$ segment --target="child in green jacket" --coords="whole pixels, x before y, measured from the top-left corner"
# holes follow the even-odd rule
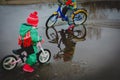
[[[42,41],[43,43],[43,41],[42,37],[39,36],[37,30],[38,30],[37,25],[38,27],[39,18],[38,17],[38,13],[35,11],[31,13],[30,14],[27,19],[26,22],[26,23],[21,24],[20,31],[19,29],[19,34],[18,43],[22,48],[23,49],[28,53],[28,56],[26,62],[23,67],[23,70],[27,72],[33,72],[34,70],[35,69],[31,66],[36,63],[36,54],[38,53],[37,44]]]

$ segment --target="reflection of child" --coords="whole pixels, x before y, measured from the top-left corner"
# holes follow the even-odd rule
[[[65,47],[63,50],[63,54],[59,54],[59,53],[54,56],[54,59],[57,59],[55,60],[63,58],[64,62],[69,61],[71,61],[74,54],[74,53],[76,42],[75,42],[67,36],[69,36],[70,35],[65,33],[67,33],[67,30],[62,29],[60,32],[61,38],[58,44],[58,46],[62,52],[60,45],[61,45],[61,41],[64,45]]]
[[[19,33],[18,44],[23,48],[21,49],[25,49],[26,52],[29,53],[26,61],[26,64],[24,64],[23,69],[24,71],[29,72],[33,72],[34,70],[33,66],[32,68],[31,66],[36,63],[36,53],[38,52],[37,45],[40,41],[43,41],[41,36],[40,38],[37,31],[37,27],[38,25],[39,19],[37,15],[38,14],[35,10],[32,14],[31,12],[27,19],[27,21],[26,19],[27,23],[23,23],[20,28]]]

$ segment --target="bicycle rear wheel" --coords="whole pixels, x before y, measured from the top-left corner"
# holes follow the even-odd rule
[[[16,56],[12,55],[7,55],[9,56],[4,57],[1,62],[2,69],[3,69],[7,71],[9,71],[15,69],[18,63],[12,63],[15,62],[17,60]]]
[[[82,25],[81,25],[74,27],[73,31],[74,37],[80,39],[85,37],[86,35],[86,28],[84,24]]]
[[[47,19],[46,23],[46,27],[48,27],[46,28],[53,27],[55,23],[56,23],[58,18],[58,14],[53,14]]]

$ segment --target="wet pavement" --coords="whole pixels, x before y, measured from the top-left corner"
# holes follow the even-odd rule
[[[99,2],[99,5],[96,1],[96,3],[92,3],[80,4],[79,6],[87,9],[89,14],[88,17],[87,21],[84,26],[85,26],[87,30],[85,38],[81,39],[73,39],[71,40],[67,39],[68,44],[63,42],[61,44],[61,49],[65,51],[63,52],[59,52],[60,50],[57,46],[59,45],[55,43],[50,43],[46,36],[45,31],[45,22],[50,15],[52,13],[56,10],[57,6],[57,5],[49,5],[45,4],[39,5],[14,6],[0,6],[0,19],[1,17],[0,24],[1,25],[0,30],[1,37],[0,44],[1,44],[0,51],[0,59],[9,54],[12,54],[11,50],[17,48],[18,48],[17,43],[17,39],[19,27],[20,24],[24,22],[27,16],[31,11],[36,10],[39,12],[40,20],[39,27],[38,25],[39,30],[39,34],[45,39],[45,44],[44,42],[43,47],[48,49],[51,51],[52,55],[51,59],[48,64],[40,65],[38,64],[34,65],[35,71],[36,72],[30,73],[26,73],[22,71],[21,66],[18,66],[15,70],[8,72],[6,72],[0,69],[0,80],[120,80],[120,58],[119,60],[120,54],[120,35],[119,37],[120,31],[120,7],[118,6],[118,2],[113,3],[113,2],[109,3],[105,2]],[[64,22],[60,20],[56,25],[55,28],[58,32],[62,29],[67,29],[68,25]],[[80,27],[84,25],[81,25],[77,27]],[[75,44],[73,42],[74,40]]]

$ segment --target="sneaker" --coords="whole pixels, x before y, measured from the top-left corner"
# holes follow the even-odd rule
[[[29,64],[24,64],[23,69],[23,71],[28,72],[33,72],[34,71],[34,67],[33,69]]]

